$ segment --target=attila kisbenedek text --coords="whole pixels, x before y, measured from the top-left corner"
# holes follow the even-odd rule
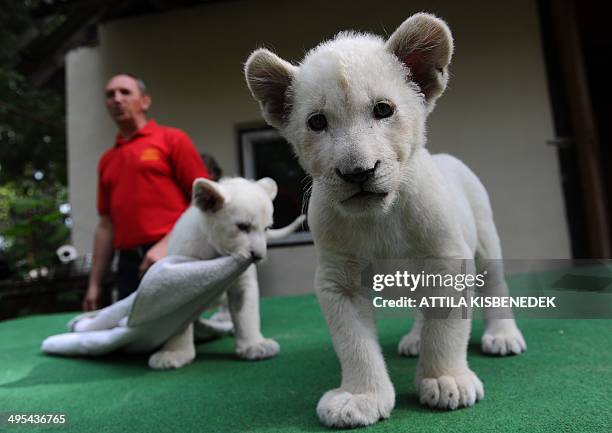
[[[398,298],[386,299],[382,296],[374,296],[373,305],[378,308],[388,307],[393,308],[440,308],[457,307],[486,308],[555,308],[555,297],[548,297],[542,296],[538,297],[526,296],[515,297],[507,296],[429,296],[421,289],[434,288],[451,288],[461,293],[466,289],[481,288],[485,285],[487,272],[472,274],[451,273],[447,274],[431,274],[424,271],[415,274],[407,271],[397,271],[393,274],[374,274],[372,281],[372,291],[381,292],[386,288],[394,287],[408,290],[412,293],[421,288],[420,296],[412,297],[402,296]]]

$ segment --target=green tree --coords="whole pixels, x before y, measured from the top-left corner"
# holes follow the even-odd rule
[[[43,35],[55,26],[61,17],[35,22],[30,16],[30,11],[40,3],[35,1],[0,0],[0,235],[3,241],[0,246],[13,266],[24,272],[33,267],[47,266],[55,262],[55,249],[69,240],[69,229],[66,224],[67,216],[59,212],[59,206],[67,201],[66,183],[65,106],[63,92],[59,89],[35,87],[19,70],[20,48],[32,32]]]

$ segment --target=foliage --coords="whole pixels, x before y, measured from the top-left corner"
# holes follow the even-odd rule
[[[0,229],[4,240],[6,257],[13,267],[23,275],[30,269],[53,265],[57,262],[55,251],[59,246],[65,244],[69,237],[68,216],[59,211],[58,204],[67,202],[67,189],[59,184],[50,189],[44,190],[37,186],[18,187],[14,184],[9,184],[0,188],[0,212],[6,212],[7,219],[1,224]]]
[[[0,0],[0,237],[0,251],[13,267],[25,272],[34,267],[47,266],[55,262],[55,249],[68,241],[69,229],[66,223],[67,216],[59,212],[59,205],[67,201],[64,98],[63,91],[59,89],[35,87],[21,72],[18,67],[21,56],[19,47],[23,45],[33,32],[44,37],[50,26],[56,25],[54,19],[34,21],[30,16],[30,11],[41,3],[36,1]]]
[[[52,90],[43,90],[34,88],[21,76],[16,72],[0,66],[0,185],[12,181],[29,181],[37,172],[43,175],[42,181],[49,187],[56,182],[66,183],[66,168],[64,104],[63,96]]]
[[[23,56],[19,48],[26,44],[32,34],[43,36],[55,25],[57,19],[46,19],[39,22],[32,19],[29,14],[30,10],[38,6],[38,1],[0,0],[0,185],[13,181],[18,183],[32,179],[33,174],[37,172],[44,174],[42,182],[46,184],[46,189],[57,182],[66,184],[66,167],[64,99],[63,90],[39,88],[33,85],[23,76],[18,67]]]

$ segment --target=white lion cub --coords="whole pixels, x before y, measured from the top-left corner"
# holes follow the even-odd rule
[[[256,182],[240,178],[226,178],[217,183],[203,178],[194,181],[193,204],[178,220],[170,236],[168,254],[192,257],[204,260],[223,255],[241,255],[260,260],[266,256],[266,231],[272,226],[273,210],[272,202],[277,192],[277,186],[273,179],[263,178]],[[256,268],[253,263],[227,292],[229,308],[234,327],[236,353],[243,358],[251,360],[270,358],[278,354],[279,346],[276,341],[264,338],[260,331],[259,296]],[[193,324],[190,324],[165,343],[163,347],[149,358],[149,366],[155,369],[179,368],[193,360],[195,355]]]
[[[453,43],[450,31],[444,21],[423,12],[407,19],[386,41],[374,35],[346,32],[310,51],[298,67],[263,49],[254,51],[244,67],[248,86],[261,107],[264,118],[292,144],[302,166],[312,176],[313,184],[308,216],[318,258],[315,286],[342,369],[342,385],[324,394],[316,409],[323,424],[336,427],[366,426],[389,416],[396,400],[377,339],[370,295],[360,286],[360,263],[375,258],[501,259],[501,249],[487,194],[477,177],[460,161],[448,155],[431,156],[425,147],[425,122],[435,103],[446,87]],[[471,321],[459,319],[442,320],[419,316],[413,330],[400,343],[399,352],[406,355],[421,353],[415,379],[421,403],[443,410],[472,405],[484,396],[482,383],[467,364],[467,346]],[[484,352],[501,355],[522,352],[527,346],[510,313],[503,320],[485,312],[485,333],[482,339]],[[502,271],[488,274],[486,294],[507,294]]]

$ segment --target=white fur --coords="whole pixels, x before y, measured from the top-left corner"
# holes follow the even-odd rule
[[[236,254],[248,257],[253,253],[259,260],[266,257],[266,231],[272,224],[273,209],[272,202],[277,190],[276,184],[271,178],[265,178],[255,182],[240,178],[227,178],[218,183],[203,180],[197,181],[194,185],[194,205],[187,210],[176,223],[170,236],[168,254],[186,256],[206,260],[220,255]],[[259,293],[256,267],[252,264],[228,290],[229,310],[234,326],[236,352],[240,357],[251,360],[270,358],[278,354],[280,345],[272,339],[265,339],[260,332]],[[149,367],[156,369],[179,368],[195,359],[193,324],[189,325],[149,358]],[[214,189],[223,202],[219,210],[204,210],[197,206],[197,190],[203,186]],[[247,233],[241,231],[237,225],[248,223],[252,229]]]
[[[149,365],[156,369],[180,368],[193,360],[195,356],[193,324],[196,319],[197,339],[208,339],[233,327],[236,338],[236,352],[240,357],[251,360],[269,358],[280,352],[278,343],[262,336],[260,331],[259,300],[256,271],[253,261],[262,260],[266,254],[266,238],[290,234],[304,219],[300,217],[288,227],[268,231],[272,223],[272,201],[278,190],[273,179],[265,178],[256,182],[235,178],[217,183],[203,179],[194,181],[193,203],[176,224],[171,234],[169,246],[169,256],[154,264],[144,277],[137,291],[128,297],[99,311],[83,314],[70,321],[69,326],[73,332],[51,336],[44,340],[41,348],[45,353],[63,355],[100,355],[116,350],[143,353],[148,353],[164,345],[149,358]],[[229,311],[232,321],[219,314],[208,320],[197,319],[203,309],[210,306],[226,290],[228,295]]]
[[[450,31],[442,20],[427,14],[418,14],[405,21],[387,41],[368,34],[343,33],[311,50],[299,66],[292,65],[266,50],[257,50],[247,60],[245,71],[248,86],[260,104],[264,118],[292,144],[301,164],[314,180],[308,218],[315,241],[318,262],[315,286],[342,369],[342,382],[340,387],[325,394],[318,403],[317,412],[322,423],[334,427],[352,427],[371,424],[389,416],[396,398],[377,340],[372,308],[368,294],[360,285],[359,276],[363,262],[370,259],[395,258],[501,259],[501,249],[486,191],[475,175],[460,161],[449,155],[431,156],[425,147],[425,121],[446,86],[453,45]],[[459,319],[425,319],[419,315],[412,331],[400,342],[400,354],[420,356],[415,380],[421,403],[442,410],[472,405],[484,396],[483,385],[467,364],[467,345],[471,321]],[[501,320],[487,315],[483,349],[486,353],[518,353],[525,349],[524,340],[513,319]],[[502,270],[489,277],[489,291],[496,290],[498,295],[507,293]],[[372,169],[374,174],[359,185],[348,182],[340,175]],[[392,115],[382,119],[373,117],[373,106],[382,101],[395,107]],[[327,117],[327,129],[318,132],[308,126],[308,117],[318,113]],[[352,197],[361,190],[371,192],[368,196]],[[448,272],[457,272],[449,265]]]

